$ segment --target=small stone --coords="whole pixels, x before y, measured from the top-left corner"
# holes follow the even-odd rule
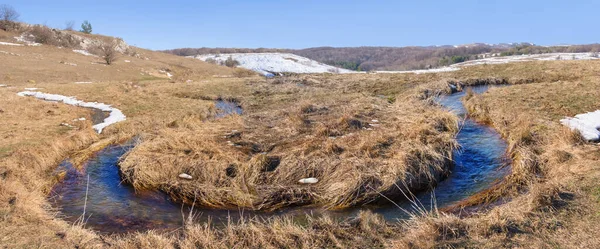
[[[304,184],[314,184],[318,182],[319,180],[316,178],[305,178],[301,179],[297,182]]]
[[[182,179],[190,180],[194,178],[190,175],[183,173],[178,176],[178,177]]]

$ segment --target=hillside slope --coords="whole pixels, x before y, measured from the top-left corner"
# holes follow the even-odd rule
[[[353,71],[344,69],[328,65],[300,56],[288,53],[233,53],[224,55],[218,54],[211,54],[192,56],[190,57],[206,61],[212,61],[216,63],[222,64],[230,58],[238,63],[240,67],[255,71],[264,75],[272,75],[276,73],[283,73],[287,72],[296,73],[349,73]]]
[[[400,71],[436,68],[472,60],[517,55],[552,53],[567,53],[600,52],[600,44],[564,46],[553,46],[549,47],[526,43],[495,44],[473,43],[475,44],[434,46],[388,47],[320,47],[294,50],[290,49],[273,49],[261,48],[255,49],[233,48],[183,48],[163,51],[182,56],[191,56],[209,54],[250,53],[285,52],[302,56],[323,63],[352,70],[367,71]]]
[[[234,69],[215,65],[196,60],[130,46],[123,43],[127,51],[119,52],[116,61],[111,65],[107,65],[101,57],[93,54],[91,47],[76,43],[66,47],[34,43],[35,39],[23,40],[22,37],[29,37],[28,31],[14,32],[0,31],[0,84],[7,85],[22,85],[26,84],[31,87],[41,87],[46,83],[104,82],[111,81],[125,81],[132,82],[154,80],[166,80],[182,82],[216,76],[230,76],[242,69]],[[87,35],[77,32],[55,31],[65,33],[75,33],[79,36],[86,37],[86,42],[92,40],[96,41],[118,39],[97,35]]]

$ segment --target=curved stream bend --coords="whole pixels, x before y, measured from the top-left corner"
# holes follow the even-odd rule
[[[176,229],[181,227],[191,207],[171,202],[165,194],[154,191],[136,191],[133,187],[121,183],[117,162],[120,157],[133,147],[133,142],[122,145],[112,145],[101,151],[86,163],[85,172],[77,171],[66,161],[62,163],[59,170],[68,171],[65,180],[54,188],[51,199],[55,206],[61,210],[66,220],[76,221],[83,212],[87,180],[86,174],[90,176],[86,212],[86,224],[102,232],[124,232],[148,229]],[[505,157],[506,144],[501,138],[499,134],[489,127],[477,123],[467,117],[461,99],[466,92],[460,92],[450,95],[441,97],[439,103],[465,119],[462,123],[462,128],[456,137],[462,149],[455,153],[454,160],[456,164],[451,175],[445,180],[439,183],[435,191],[419,193],[416,197],[425,209],[432,209],[431,195],[435,196],[437,208],[451,205],[487,188],[508,173],[508,167],[502,167],[509,163]],[[271,217],[284,214],[292,215],[301,219],[308,213],[315,214],[325,213],[335,218],[347,218],[356,215],[360,210],[369,209],[384,216],[388,220],[407,218],[407,214],[394,205],[383,207],[362,207],[340,211],[328,211],[319,209],[295,208],[272,213],[210,209],[197,207],[193,210],[201,215],[195,218],[199,222],[206,222],[210,219],[216,224],[226,222],[230,219],[234,221],[242,217]],[[241,109],[233,103],[217,103],[217,107],[224,113],[241,113]],[[410,201],[396,203],[407,211],[414,208]],[[472,87],[474,93],[481,93],[487,90],[487,86]]]

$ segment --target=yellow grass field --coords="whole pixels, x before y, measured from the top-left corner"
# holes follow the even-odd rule
[[[598,186],[600,151],[598,144],[583,141],[579,135],[560,125],[560,118],[599,109],[600,61],[555,61],[473,66],[455,72],[431,74],[331,74],[295,75],[266,79],[248,71],[209,64],[197,60],[135,48],[139,56],[122,55],[112,66],[102,64],[101,59],[76,53],[67,48],[0,45],[0,85],[0,130],[0,243],[3,247],[80,248],[333,248],[453,248],[457,247],[591,248],[599,244],[600,190]],[[354,219],[338,221],[328,217],[308,218],[307,224],[298,224],[290,216],[266,220],[250,219],[217,228],[208,224],[182,224],[181,229],[171,232],[147,231],[132,234],[108,235],[63,220],[47,199],[50,189],[58,180],[53,172],[66,157],[81,163],[104,146],[137,136],[142,140],[119,163],[124,182],[140,189],[163,191],[177,201],[218,208],[240,208],[269,211],[296,206],[340,209],[404,198],[401,189],[416,192],[431,188],[451,170],[452,153],[457,146],[458,118],[434,102],[435,95],[448,93],[450,81],[468,85],[505,83],[512,86],[491,89],[486,93],[469,97],[465,102],[471,116],[499,131],[508,144],[508,154],[513,160],[511,172],[501,184],[451,209],[422,212],[403,222],[385,221],[381,216],[364,210]],[[16,95],[26,88],[36,88],[41,92],[73,96],[81,100],[109,104],[122,111],[128,118],[98,134],[91,128],[92,110]],[[244,113],[215,120],[215,99],[234,100],[242,106]],[[316,177],[320,181],[312,185],[299,184],[298,179]],[[11,42],[12,34],[0,31],[0,41]],[[178,178],[180,172],[195,176],[191,181]],[[475,212],[460,212],[480,203]],[[236,176],[227,173],[233,167]]]

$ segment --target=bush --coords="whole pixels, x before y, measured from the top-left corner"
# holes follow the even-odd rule
[[[213,64],[218,64],[218,63],[215,59],[211,58],[209,58],[205,60],[205,62]]]
[[[92,32],[92,27],[91,22],[90,24],[87,20],[83,22],[81,26],[81,30],[80,31],[87,34],[91,34]]]
[[[54,34],[54,33],[49,27],[41,25],[36,25],[31,28],[30,33],[32,35],[35,37],[34,40],[37,43],[45,44],[50,45],[59,45],[56,43],[58,43]]]
[[[6,31],[11,31],[17,28],[18,26],[16,22],[18,19],[20,15],[12,6],[7,5],[3,4],[4,5],[0,5],[0,29],[2,29]]]
[[[80,42],[77,38],[65,32],[56,31],[46,26],[42,25],[35,25],[30,28],[28,32],[34,37],[33,40],[34,42],[48,45],[64,47],[69,48],[75,48],[79,46]]]
[[[114,42],[106,42],[99,45],[94,49],[94,53],[98,55],[105,61],[107,65],[110,65],[118,58],[117,43],[113,41]]]
[[[227,60],[225,62],[225,66],[230,67],[235,67],[241,64],[240,63],[240,62],[236,60],[234,60],[230,55]]]

